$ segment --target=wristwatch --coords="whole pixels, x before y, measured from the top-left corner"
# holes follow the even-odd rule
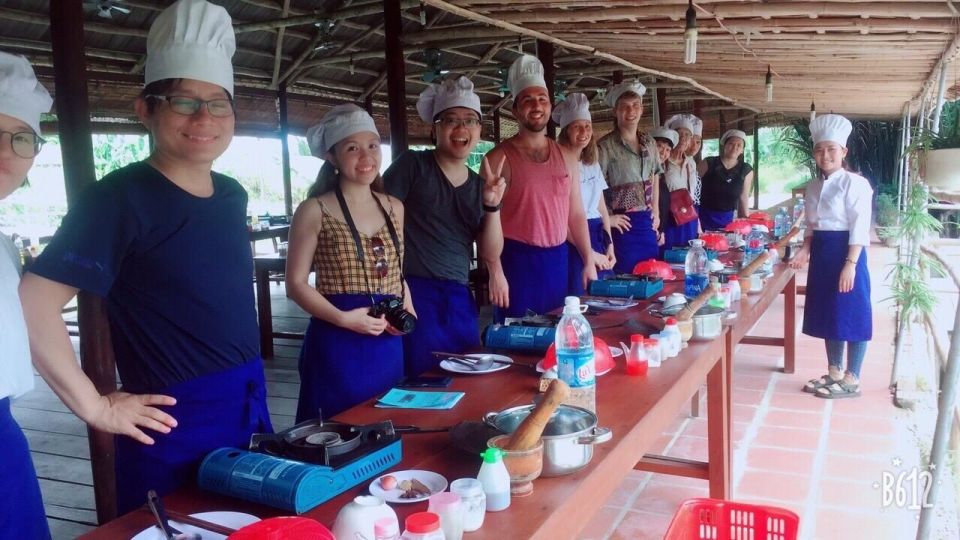
[[[482,206],[483,210],[490,213],[499,211],[502,207],[502,199],[500,203],[499,203],[495,206],[491,206],[484,203]]]
[[[855,261],[848,257],[848,258],[845,259],[845,262],[852,263],[850,264],[856,265],[857,263],[857,261]]]

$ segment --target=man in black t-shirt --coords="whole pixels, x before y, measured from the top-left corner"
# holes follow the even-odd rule
[[[478,142],[481,134],[480,102],[469,79],[462,77],[429,87],[420,95],[417,105],[422,120],[431,124],[436,150],[410,151],[400,156],[383,175],[387,192],[403,201],[406,212],[404,231],[405,245],[404,273],[412,295],[417,299],[418,324],[416,330],[404,337],[405,374],[413,376],[436,367],[438,360],[432,357],[432,351],[463,352],[479,346],[479,325],[476,306],[467,286],[474,241],[478,242],[481,256],[486,260],[499,258],[503,243],[499,211],[505,183],[485,161],[484,165],[485,179],[467,168],[466,161]],[[491,284],[491,296],[498,289]]]

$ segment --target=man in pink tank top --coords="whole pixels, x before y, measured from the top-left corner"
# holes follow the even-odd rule
[[[498,308],[494,317],[500,322],[505,317],[523,316],[527,310],[544,313],[562,306],[567,287],[566,277],[567,257],[565,243],[569,238],[585,261],[590,260],[591,248],[585,213],[580,195],[578,163],[565,159],[556,142],[546,136],[546,129],[551,113],[550,99],[543,75],[543,66],[537,58],[524,54],[511,65],[508,75],[508,84],[514,97],[512,112],[519,122],[519,132],[490,151],[487,158],[492,167],[485,174],[502,176],[508,184],[502,200],[501,219],[504,243],[500,259],[488,261],[492,287],[491,294]],[[597,279],[595,266],[586,264],[583,274],[584,287],[591,280]]]

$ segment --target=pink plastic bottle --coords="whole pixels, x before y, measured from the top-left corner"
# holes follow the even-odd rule
[[[642,376],[647,374],[649,367],[646,355],[644,349],[644,336],[640,334],[633,334],[631,337],[630,349],[626,352],[626,370],[628,375],[635,376]]]

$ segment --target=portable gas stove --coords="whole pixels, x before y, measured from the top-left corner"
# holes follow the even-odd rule
[[[300,513],[304,512],[375,476],[400,462],[402,455],[400,435],[390,420],[366,425],[354,425],[317,419],[303,422],[277,434],[252,434],[248,451],[229,448],[217,449],[205,458],[200,468],[199,483],[202,488],[232,496]]]

